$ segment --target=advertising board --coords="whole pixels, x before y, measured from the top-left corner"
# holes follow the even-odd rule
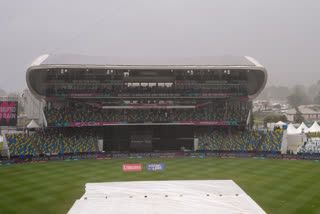
[[[142,171],[142,165],[140,164],[123,164],[122,166],[122,170],[125,171]]]
[[[165,164],[161,163],[159,164],[147,164],[146,166],[146,170],[149,171],[164,171],[165,169]]]
[[[16,126],[17,124],[17,116],[18,106],[18,102],[14,101],[0,101],[0,126]]]

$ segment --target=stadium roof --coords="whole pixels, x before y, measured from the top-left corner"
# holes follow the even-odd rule
[[[227,56],[205,57],[182,57],[178,58],[160,57],[152,58],[148,57],[140,58],[126,58],[76,55],[64,54],[60,55],[56,54],[51,55],[47,54],[39,57],[34,61],[28,69],[26,75],[26,79],[29,89],[36,97],[41,98],[45,97],[44,93],[39,93],[40,89],[45,87],[46,72],[48,72],[52,69],[74,69],[74,71],[84,71],[84,69],[93,70],[111,69],[128,70],[132,71],[135,70],[160,70],[176,70],[201,69],[210,71],[219,70],[230,70],[231,72],[239,70],[246,72],[251,72],[248,76],[249,86],[248,84],[249,95],[249,99],[252,99],[259,95],[266,83],[268,75],[267,74],[267,70],[257,61],[251,57],[247,56]]]
[[[86,184],[86,191],[82,198],[76,201],[67,214],[94,214],[111,213],[115,214],[126,213],[138,214],[143,213],[153,214],[157,213],[176,214],[190,214],[198,213],[207,214],[211,213],[224,214],[246,213],[247,214],[263,214],[265,213],[254,200],[253,200],[235,183],[231,180],[185,180],[181,181],[147,181],[125,182],[93,183]]]
[[[250,57],[238,56],[226,56],[204,57],[196,57],[174,58],[165,58],[159,57],[151,59],[147,57],[141,58],[127,58],[113,57],[91,56],[79,55],[64,54],[60,55],[43,55],[41,56],[33,62],[32,66],[43,65],[81,65],[110,66],[249,66],[256,67],[254,66],[262,67],[257,61]]]

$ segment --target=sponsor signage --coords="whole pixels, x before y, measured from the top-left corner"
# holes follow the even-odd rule
[[[72,122],[65,124],[61,124],[61,126],[73,126],[77,127],[88,126],[101,126],[115,124],[120,124],[120,122]]]
[[[146,166],[146,170],[149,171],[164,171],[165,169],[165,164],[161,163],[162,164],[147,164]]]
[[[16,126],[17,122],[17,118],[18,102],[14,101],[10,102],[11,101],[0,101],[0,126]]]
[[[142,165],[140,164],[123,164],[122,166],[122,170],[125,171],[142,171]]]
[[[239,124],[235,121],[178,121],[178,123],[188,124],[201,125],[237,125]]]

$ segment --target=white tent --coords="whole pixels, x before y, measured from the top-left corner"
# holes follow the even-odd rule
[[[31,129],[40,128],[40,127],[33,119],[27,126],[28,129]]]
[[[306,133],[310,130],[309,129],[305,124],[303,121],[301,124],[297,129],[297,133],[302,133],[302,128],[304,131],[304,133]]]
[[[317,122],[314,122],[312,126],[308,129],[308,132],[320,132],[320,127]]]
[[[280,121],[275,124],[282,126],[287,124],[281,121]]]
[[[294,127],[292,123],[291,122],[287,128],[287,134],[291,135],[292,134],[297,134],[298,133],[296,128]]]

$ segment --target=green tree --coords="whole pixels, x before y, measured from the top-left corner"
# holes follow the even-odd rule
[[[293,89],[293,92],[287,98],[289,104],[293,107],[297,107],[304,104],[309,104],[311,101],[310,97],[307,95],[305,87],[300,85],[296,85]]]

